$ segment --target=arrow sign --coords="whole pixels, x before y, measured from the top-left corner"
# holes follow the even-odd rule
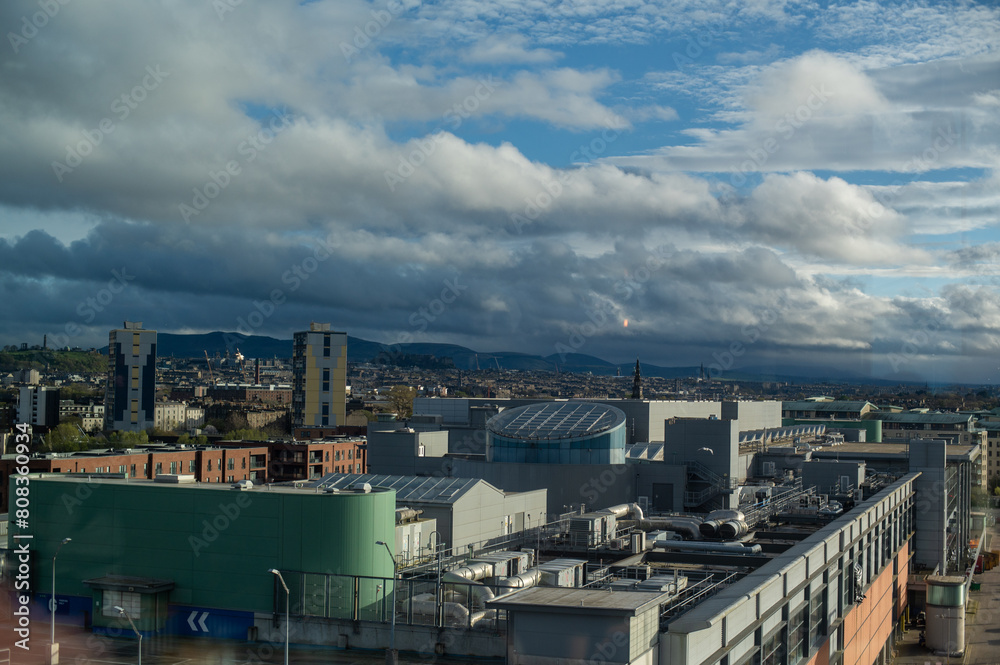
[[[209,612],[202,612],[200,619],[198,618],[199,612],[197,611],[192,611],[187,620],[188,625],[193,632],[199,632],[199,626],[201,631],[208,632],[208,628],[205,622],[209,616]]]

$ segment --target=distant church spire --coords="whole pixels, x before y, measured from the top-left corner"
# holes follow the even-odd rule
[[[640,370],[639,360],[637,358],[635,367],[632,394],[631,399],[642,399],[642,380]]]

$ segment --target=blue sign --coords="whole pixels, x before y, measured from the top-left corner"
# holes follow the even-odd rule
[[[189,606],[168,605],[168,618],[164,628],[165,634],[211,637],[221,639],[231,639],[246,640],[249,628],[254,625],[254,612],[249,612]]]

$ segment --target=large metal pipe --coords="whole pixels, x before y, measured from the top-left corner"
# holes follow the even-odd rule
[[[496,583],[496,587],[501,587],[505,590],[511,590],[531,587],[537,585],[541,578],[541,571],[536,568],[520,574],[500,579]]]
[[[447,579],[448,576],[457,576],[465,580],[478,581],[493,576],[493,563],[482,561],[480,562],[471,562],[462,567],[446,572],[443,579]]]
[[[723,522],[719,528],[719,536],[724,539],[733,539],[741,537],[747,533],[749,529],[745,521],[733,519]]]
[[[702,536],[706,538],[716,538],[718,535],[720,525],[720,521],[712,519],[714,520],[706,520],[699,525],[699,530]]]
[[[403,507],[395,509],[395,514],[396,524],[400,524],[408,522],[414,519],[424,512],[418,509],[414,509],[407,507]]]
[[[747,555],[748,554],[758,554],[762,551],[760,545],[746,545],[738,543],[698,542],[682,541],[658,540],[654,542],[654,548],[677,551],[687,551],[710,552]]]
[[[630,514],[637,520],[641,520],[644,519],[644,514],[640,506],[636,503],[632,503],[628,504],[620,504],[603,509],[595,512],[602,513],[607,513],[614,514],[617,518],[622,518]]]
[[[699,529],[701,522],[698,518],[672,517],[670,518],[653,518],[637,520],[636,525],[640,530],[647,531],[663,529],[687,534],[690,540],[699,540],[701,536]]]

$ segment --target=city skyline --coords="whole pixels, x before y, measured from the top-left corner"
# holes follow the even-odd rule
[[[662,366],[708,365],[732,356],[732,367],[835,366],[868,375],[933,381],[996,382],[1000,334],[997,144],[1000,96],[995,80],[1000,10],[984,3],[753,4],[735,9],[724,3],[633,5],[377,2],[248,3],[223,0],[146,6],[7,3],[0,10],[4,31],[0,207],[0,345],[26,341],[99,348],[122,319],[143,320],[162,333],[228,330],[287,339],[311,320],[381,343],[436,342],[547,355],[569,350],[623,363],[636,359]]]

